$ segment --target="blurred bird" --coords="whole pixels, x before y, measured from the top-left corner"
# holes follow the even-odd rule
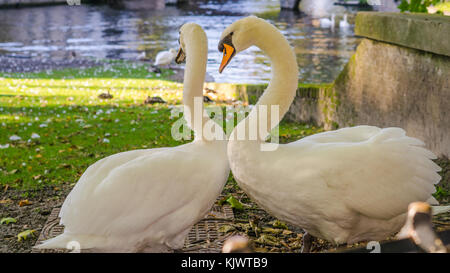
[[[144,51],[140,53],[136,58],[138,60],[146,60],[147,59],[146,54]]]
[[[177,54],[177,50],[173,49],[169,49],[168,51],[163,51],[158,53],[156,56],[154,64],[156,66],[160,66],[169,65],[175,58]]]
[[[236,235],[229,238],[225,241],[222,249],[222,253],[252,253],[253,251],[249,243],[249,242],[248,238],[243,236],[237,235]]]
[[[209,97],[210,96],[205,95],[203,95],[203,102],[210,103],[214,101]]]
[[[98,97],[98,98],[103,99],[112,99],[113,97],[112,93],[111,95],[108,89],[107,93],[101,93]]]
[[[331,20],[327,18],[324,18],[320,19],[320,27],[323,28],[334,28],[335,24],[335,14],[333,13],[331,17]]]
[[[399,239],[411,238],[414,243],[426,252],[433,253],[446,253],[447,250],[441,239],[437,236],[433,229],[432,224],[432,207],[428,203],[422,202],[414,202],[409,205],[408,210],[408,214],[407,219],[405,224],[401,230],[396,237]]]
[[[77,57],[77,55],[75,51],[71,51],[69,56],[69,60],[72,61]]]
[[[339,23],[339,27],[343,29],[350,27],[350,25],[347,21],[347,14],[344,14],[344,16],[343,21],[342,19]]]
[[[165,101],[160,97],[156,96],[152,97],[148,96],[146,100],[143,102],[146,104],[164,103],[168,103]]]

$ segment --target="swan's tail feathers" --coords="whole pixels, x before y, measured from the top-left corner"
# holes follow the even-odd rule
[[[443,213],[450,212],[450,205],[446,206],[432,206],[432,214],[435,215],[441,214]]]
[[[40,249],[69,249],[80,248],[80,243],[76,241],[73,237],[68,235],[64,233],[53,238],[45,241],[41,244],[35,247],[35,248]]]
[[[404,135],[406,134],[404,130],[400,128],[393,127],[391,128],[385,128],[380,130],[374,135],[369,140],[373,143],[381,143],[394,139],[398,139],[406,136]]]

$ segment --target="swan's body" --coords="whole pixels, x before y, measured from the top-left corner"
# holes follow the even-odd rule
[[[343,21],[342,19],[339,23],[339,27],[343,29],[345,29],[349,27],[350,27],[350,25],[347,21],[347,14],[344,14]]]
[[[138,60],[144,60],[148,57],[146,57],[146,53],[144,51],[140,53],[136,58]]]
[[[331,20],[327,18],[321,18],[320,21],[320,26],[323,28],[334,28],[335,24],[335,14],[332,14],[331,19]]]
[[[174,49],[170,49],[167,51],[162,51],[157,54],[155,60],[154,65],[156,66],[160,66],[169,65],[175,58],[177,54],[177,51]]]
[[[224,31],[219,49],[231,49],[224,56],[226,63],[221,69],[229,62],[228,56],[254,45],[263,50],[271,60],[273,69],[271,82],[248,117],[238,124],[230,136],[228,147],[228,157],[233,174],[239,185],[253,200],[275,217],[301,227],[312,235],[336,243],[349,243],[365,240],[375,240],[384,239],[401,228],[405,220],[408,204],[417,200],[438,203],[431,195],[435,190],[434,184],[441,180],[437,172],[441,169],[430,160],[436,156],[424,148],[422,141],[406,136],[402,128],[388,128],[382,129],[371,126],[360,126],[316,134],[288,144],[280,144],[275,151],[260,151],[268,132],[263,133],[258,140],[237,140],[235,136],[239,130],[250,130],[253,116],[265,120],[266,116],[258,116],[256,109],[261,105],[279,105],[280,120],[288,109],[295,95],[298,73],[296,58],[288,42],[276,28],[263,20],[255,17],[248,17],[235,22]],[[277,124],[271,124],[269,128],[274,128]]]
[[[65,225],[64,233],[43,243],[39,248],[65,248],[68,242],[77,241],[82,249],[89,249],[93,251],[120,252],[130,252],[143,251],[158,252],[182,247],[186,236],[193,225],[201,219],[210,209],[223,188],[229,173],[229,168],[226,156],[226,141],[205,141],[203,135],[197,134],[200,124],[194,124],[187,120],[196,133],[196,137],[193,142],[175,147],[130,151],[113,155],[98,161],[87,169],[66,199],[60,212],[61,224]],[[196,24],[186,24],[181,29],[182,46],[186,51],[187,60],[183,95],[184,109],[194,110],[194,98],[198,97],[202,101],[203,81],[206,70],[207,42],[205,32]],[[202,123],[212,122],[209,118],[203,117]]]

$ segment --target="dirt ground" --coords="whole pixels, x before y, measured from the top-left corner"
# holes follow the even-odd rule
[[[61,205],[71,188],[67,185],[63,185],[56,187],[45,187],[39,190],[25,191],[18,191],[6,188],[1,189],[0,198],[1,217],[11,217],[17,220],[17,223],[0,224],[0,252],[30,252],[48,216],[53,208]],[[27,230],[36,230],[31,236],[24,240],[18,241],[17,235],[21,232]]]
[[[56,187],[45,187],[39,190],[25,191],[19,191],[5,187],[0,190],[0,217],[11,217],[17,220],[17,223],[0,224],[0,252],[30,252],[35,243],[48,216],[53,208],[61,206],[66,196],[74,185],[64,184]],[[300,252],[303,231],[299,228],[279,221],[255,205],[234,183],[227,183],[222,194],[226,196],[232,194],[247,208],[243,210],[234,210],[235,220],[227,226],[223,227],[223,232],[234,232],[248,236],[257,252]],[[440,186],[445,189],[449,189],[450,181],[450,161],[446,159],[438,159],[438,163],[444,169],[441,173],[442,179]],[[450,212],[434,218],[434,223],[436,230],[450,229]],[[331,251],[336,250],[336,246],[321,240],[316,240],[312,246],[312,252]],[[17,235],[24,230],[36,230],[26,239],[18,240]],[[450,204],[449,196],[439,198],[442,204]],[[356,247],[365,244],[361,243],[350,247]]]

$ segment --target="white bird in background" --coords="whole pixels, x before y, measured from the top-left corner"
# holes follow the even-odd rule
[[[339,27],[343,29],[350,27],[350,25],[347,21],[347,14],[344,14],[343,21],[342,19],[339,23]]]
[[[333,13],[331,17],[331,20],[327,18],[324,18],[320,19],[320,27],[323,28],[334,28],[335,24],[335,14]]]
[[[402,128],[380,128],[372,126],[358,126],[315,134],[287,144],[279,144],[276,150],[266,151],[261,148],[270,132],[277,125],[270,122],[272,117],[270,112],[263,116],[258,112],[259,106],[266,106],[268,110],[273,106],[278,106],[279,114],[277,124],[288,110],[295,96],[298,85],[298,68],[295,54],[286,39],[276,27],[261,19],[252,16],[237,21],[226,28],[222,34],[218,49],[223,52],[223,59],[218,72],[221,72],[235,55],[253,45],[257,46],[267,54],[272,63],[272,78],[266,90],[248,116],[235,127],[229,138],[228,149],[228,157],[233,174],[240,187],[258,204],[268,212],[279,219],[301,227],[310,234],[337,244],[350,243],[367,240],[381,240],[394,233],[399,231],[405,221],[408,204],[415,201],[426,201],[432,204],[438,204],[431,194],[435,192],[434,184],[438,183],[441,178],[437,173],[442,169],[431,160],[436,158],[433,153],[422,147],[424,143],[418,139],[406,136]],[[257,140],[243,139],[235,139],[242,132],[250,132],[251,127],[260,133]],[[258,128],[262,122],[269,130]]]
[[[154,65],[156,66],[160,66],[169,65],[175,58],[177,54],[177,50],[173,49],[169,49],[168,51],[162,51],[157,54],[155,60]]]
[[[211,208],[222,190],[230,171],[226,154],[227,140],[207,140],[201,129],[210,123],[217,126],[213,128],[226,139],[222,128],[206,116],[200,114],[198,123],[193,123],[191,118],[186,118],[187,123],[195,131],[195,138],[193,142],[175,147],[137,150],[114,154],[99,161],[89,167],[66,198],[60,213],[61,222],[65,227],[63,234],[44,242],[36,248],[65,248],[68,244],[73,246],[73,241],[78,243],[82,251],[99,252],[160,252],[181,248],[188,233],[194,224],[203,218]],[[183,95],[185,111],[189,110],[196,117],[195,111],[204,111],[201,102],[194,110],[194,98],[202,102],[204,80],[206,71],[207,55],[207,37],[202,28],[195,24],[189,23],[182,26],[180,32],[180,60],[186,56],[186,64]]]
[[[141,52],[136,58],[138,60],[145,60],[146,59],[146,55],[145,51]]]

